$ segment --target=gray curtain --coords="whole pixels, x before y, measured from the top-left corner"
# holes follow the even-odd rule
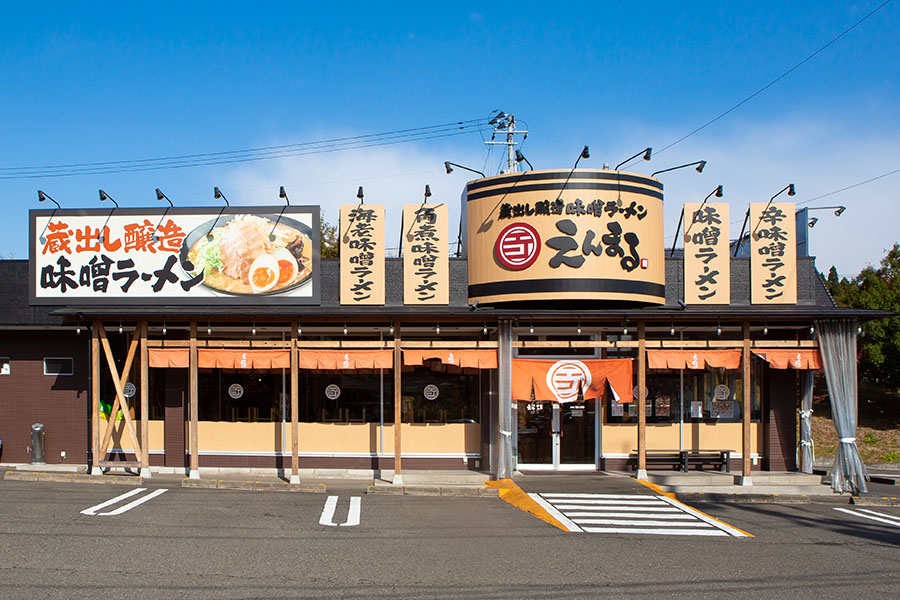
[[[832,487],[835,492],[847,491],[852,493],[865,492],[868,475],[860,457],[856,443],[857,411],[857,325],[856,320],[823,320],[815,322],[819,337],[819,346],[829,394],[833,420],[839,440],[831,475]]]
[[[801,371],[801,382],[802,395],[800,415],[800,470],[804,473],[812,473],[814,457],[814,449],[812,445],[811,428],[812,403],[813,389],[813,380],[814,372],[810,370]]]

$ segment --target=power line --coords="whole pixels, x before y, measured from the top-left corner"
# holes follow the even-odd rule
[[[355,149],[427,140],[480,131],[488,127],[485,119],[474,119],[451,123],[372,134],[345,137],[318,141],[250,149],[145,159],[59,165],[51,165],[40,167],[16,167],[0,168],[0,180],[106,174],[192,167],[246,162]]]
[[[727,110],[685,135],[659,150],[654,151],[654,155],[658,155],[692,136],[718,121],[754,98],[786,77],[842,38],[892,1],[886,0],[885,1],[824,45],[792,67],[762,87]],[[630,165],[626,165],[622,168],[626,168]]]
[[[895,169],[895,170],[870,178],[836,190],[799,202],[795,203],[798,206],[808,204],[817,200],[832,196],[842,192],[847,191],[892,175],[900,173],[900,169]],[[738,220],[730,222],[730,225],[734,225],[742,222],[742,218]],[[669,236],[664,239],[669,240],[674,239],[674,236]]]

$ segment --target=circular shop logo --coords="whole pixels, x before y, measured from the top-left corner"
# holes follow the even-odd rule
[[[723,384],[720,384],[715,387],[714,391],[714,395],[717,400],[726,400],[730,397],[731,393],[729,387]]]
[[[438,398],[439,394],[439,389],[435,384],[430,384],[424,387],[423,393],[425,398],[430,401]]]
[[[496,258],[503,267],[512,270],[524,270],[533,264],[539,255],[541,242],[539,234],[535,228],[525,223],[514,223],[503,229],[496,241],[494,251]]]
[[[233,399],[240,399],[243,395],[244,389],[239,383],[234,383],[229,386],[228,391],[228,395]]]
[[[329,384],[325,390],[325,395],[327,399],[331,400],[335,400],[339,398],[341,393],[341,390],[339,386],[335,384]]]
[[[126,382],[123,388],[123,393],[126,398],[131,398],[135,396],[137,390],[135,384],[131,382]]]
[[[550,367],[547,373],[546,383],[559,403],[566,403],[578,400],[579,389],[586,390],[591,386],[591,372],[582,361],[558,361]]]

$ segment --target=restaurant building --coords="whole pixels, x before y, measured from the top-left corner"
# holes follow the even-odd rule
[[[404,206],[401,258],[385,258],[385,207],[360,203],[340,207],[340,259],[320,259],[319,208],[309,206],[142,209],[32,210],[29,261],[0,261],[5,288],[0,293],[0,428],[3,464],[30,462],[30,425],[44,423],[46,462],[90,466],[95,473],[109,467],[182,470],[197,479],[208,468],[273,468],[298,482],[301,468],[394,470],[399,483],[405,470],[470,468],[499,478],[530,470],[636,470],[641,477],[659,451],[729,451],[730,465],[750,483],[752,470],[793,471],[807,445],[797,438],[799,408],[811,400],[811,372],[841,358],[820,352],[824,337],[855,340],[858,320],[880,315],[835,307],[811,258],[800,252],[794,205],[772,202],[749,205],[750,238],[736,253],[728,238],[728,203],[685,204],[685,252],[663,248],[663,184],[655,178],[620,171],[575,169],[511,173],[469,181],[463,193],[459,251],[450,256],[457,228],[449,223],[447,205],[429,200]],[[828,380],[852,383],[855,411],[855,370]]]

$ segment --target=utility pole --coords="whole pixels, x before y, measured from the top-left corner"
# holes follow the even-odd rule
[[[515,151],[515,147],[518,143],[515,139],[515,135],[522,135],[522,143],[527,138],[528,130],[517,130],[515,116],[511,114],[506,114],[502,111],[497,111],[497,113],[491,120],[489,124],[494,126],[494,131],[490,141],[483,142],[487,145],[503,145],[507,147],[507,169],[502,173],[514,173],[520,170],[519,164],[516,160]],[[502,141],[497,141],[497,137],[506,138]]]

